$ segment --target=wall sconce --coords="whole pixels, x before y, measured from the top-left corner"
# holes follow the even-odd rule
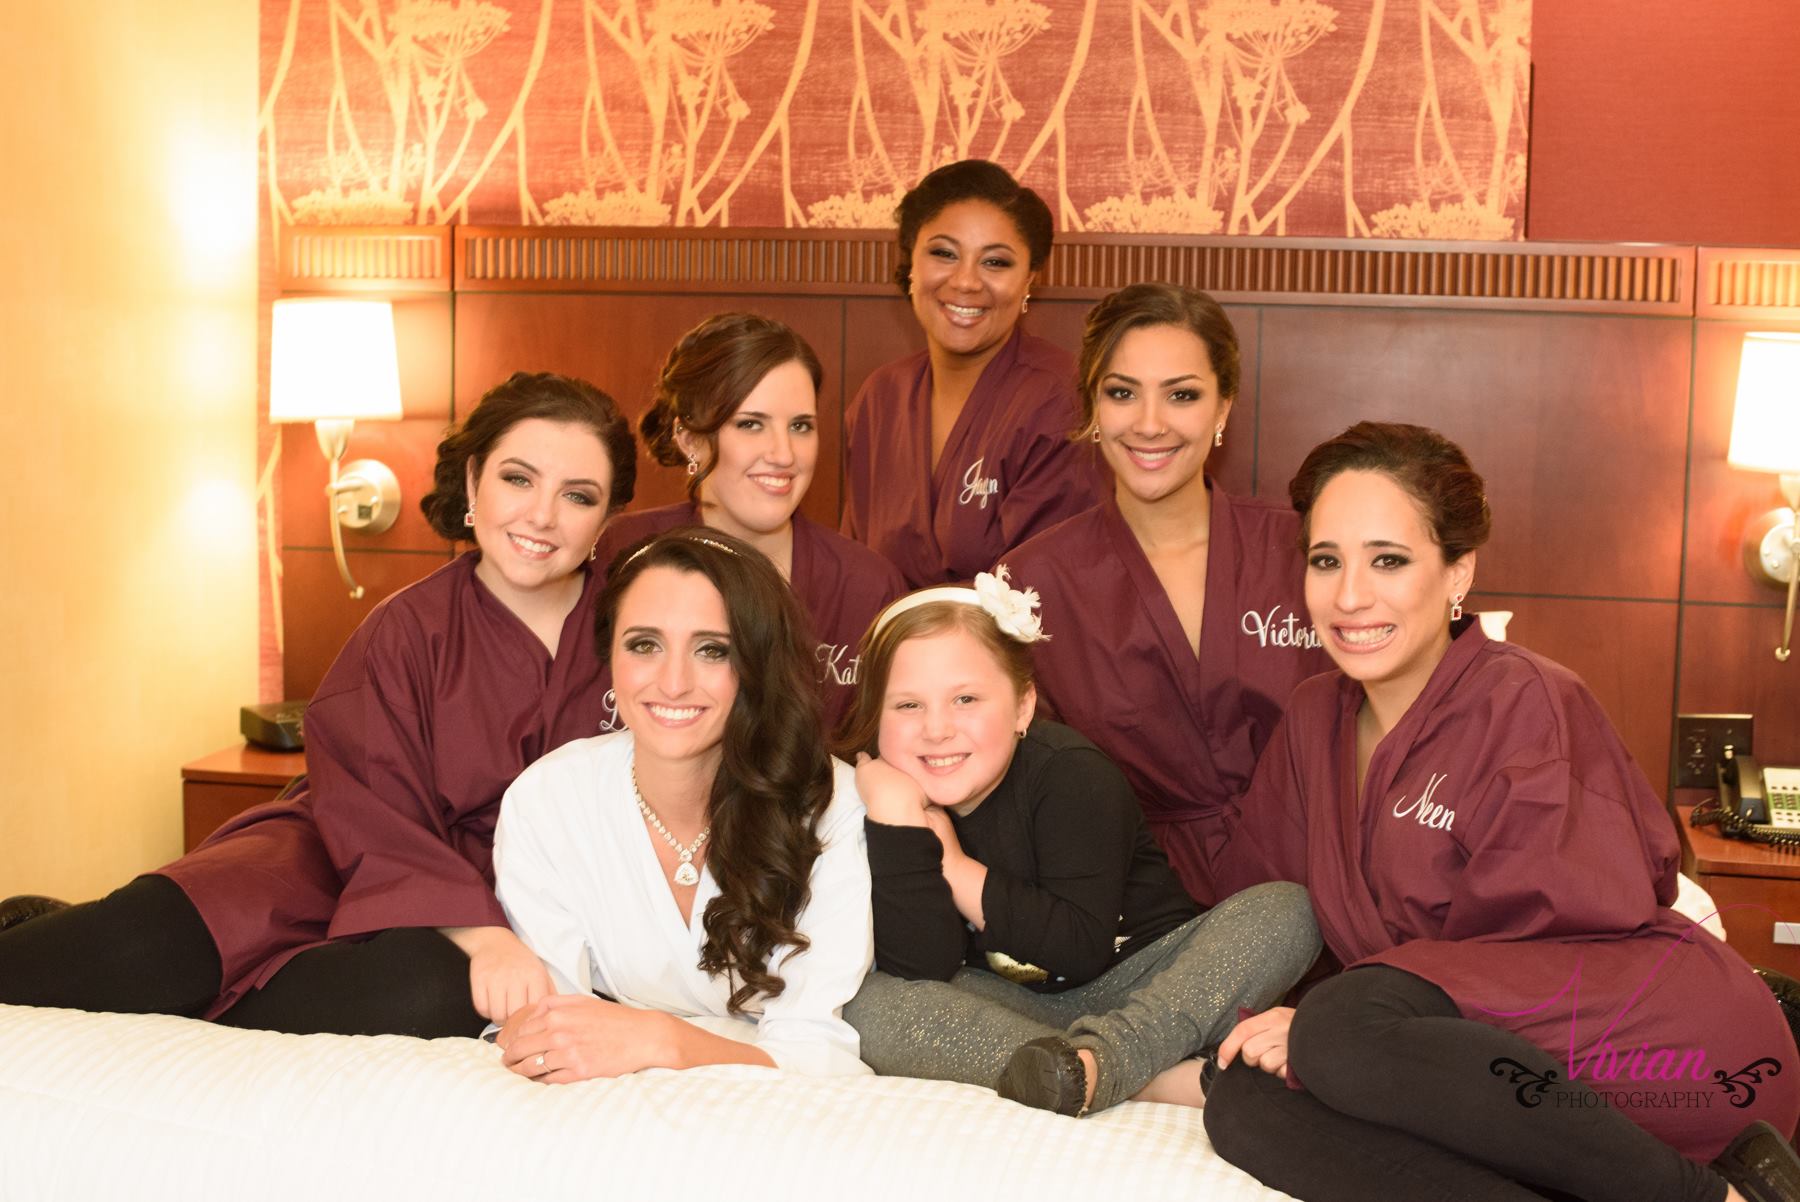
[[[326,492],[331,512],[331,538],[339,573],[352,599],[360,599],[365,591],[351,577],[344,553],[342,526],[379,533],[392,526],[400,513],[400,486],[394,472],[377,460],[361,459],[339,467],[356,419],[398,420],[402,415],[392,309],[390,302],[320,298],[278,300],[273,303],[270,379],[270,420],[276,422],[313,422],[320,448],[331,466]]]
[[[1777,661],[1786,662],[1790,658],[1797,591],[1800,586],[1800,401],[1800,333],[1748,333],[1744,340],[1728,458],[1730,465],[1750,470],[1779,473],[1779,487],[1788,505],[1759,515],[1746,532],[1746,557],[1752,577],[1788,586],[1782,641],[1775,651]]]

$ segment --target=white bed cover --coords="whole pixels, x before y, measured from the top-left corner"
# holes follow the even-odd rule
[[[751,1067],[723,1066],[680,1073],[660,1070],[567,1086],[538,1086],[501,1069],[495,1048],[478,1040],[297,1036],[227,1029],[189,1020],[0,1006],[0,1202],[276,1200],[397,1202],[406,1199],[536,1202],[700,1197],[842,1199],[846,1202],[1055,1199],[1206,1202],[1254,1202],[1282,1198],[1213,1155],[1198,1111],[1134,1102],[1080,1121],[1028,1110],[974,1087],[892,1078],[807,1079]]]

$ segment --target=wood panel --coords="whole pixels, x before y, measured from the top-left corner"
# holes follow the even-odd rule
[[[727,296],[620,296],[614,295],[470,294],[457,298],[456,412],[465,412],[486,389],[516,370],[555,371],[587,379],[612,394],[634,422],[649,408],[654,382],[670,347],[682,333],[710,314],[735,309],[753,311],[789,324],[812,344],[824,367],[825,381],[820,398],[820,462],[802,509],[813,520],[836,527],[839,500],[841,421],[845,395],[843,347],[843,302],[834,299]],[[640,450],[639,484],[633,508],[644,508],[685,498],[685,480],[680,470],[659,466]]]
[[[1503,592],[1674,599],[1678,596],[1683,497],[1677,483],[1683,478],[1690,329],[1682,322],[1521,314],[1485,314],[1269,308],[1263,315],[1258,491],[1277,496],[1310,447],[1362,419],[1410,421],[1435,427],[1463,445],[1486,480],[1495,520],[1492,543],[1480,553],[1482,587]]]
[[[282,604],[285,618],[284,693],[289,699],[311,698],[333,660],[359,624],[382,598],[445,565],[452,557],[447,553],[351,552],[346,556],[352,575],[366,592],[362,600],[351,600],[341,582],[331,550],[288,549],[282,556]]]
[[[1047,297],[1092,300],[1139,280],[1165,278],[1244,303],[1418,306],[1684,315],[1692,311],[1694,258],[1692,247],[1271,237],[1219,237],[1082,233],[1061,238],[1040,279]],[[898,249],[886,231],[730,228],[721,230],[647,228],[458,226],[455,283],[459,291],[657,292],[662,294],[744,292],[880,297],[890,290]]]
[[[1470,608],[1514,611],[1507,639],[1567,667],[1583,679],[1613,723],[1629,751],[1654,787],[1661,791],[1668,777],[1672,738],[1670,718],[1675,692],[1675,641],[1678,607],[1674,602],[1599,600],[1559,597],[1500,595],[1478,589],[1471,597]]]
[[[1783,664],[1772,654],[1781,637],[1783,612],[1779,607],[1692,604],[1682,607],[1679,713],[1749,712],[1755,717],[1754,749],[1764,763],[1800,764],[1800,655]]]

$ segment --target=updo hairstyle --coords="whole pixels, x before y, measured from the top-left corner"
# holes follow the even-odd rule
[[[803,337],[782,322],[753,313],[733,312],[711,316],[683,334],[668,354],[657,380],[652,406],[638,424],[650,456],[665,466],[683,466],[688,460],[674,437],[677,424],[706,445],[710,453],[696,474],[688,478],[688,493],[694,500],[717,460],[717,434],[769,372],[787,362],[798,362],[808,371],[816,393],[824,379],[819,358]]]
[[[1415,424],[1360,422],[1310,451],[1289,486],[1290,501],[1302,518],[1301,550],[1310,544],[1310,512],[1324,486],[1335,476],[1346,471],[1380,471],[1405,490],[1414,499],[1447,563],[1454,563],[1486,542],[1491,531],[1491,518],[1482,477],[1476,473],[1462,448],[1438,432]]]
[[[519,422],[532,419],[585,426],[595,434],[606,453],[612,473],[606,513],[615,513],[633,499],[636,473],[636,444],[627,421],[610,395],[584,381],[552,373],[517,372],[482,396],[466,419],[439,443],[432,490],[420,500],[421,510],[434,531],[446,540],[467,540],[470,536],[463,518],[470,508],[466,482],[471,474],[478,479],[493,448]]]
[[[899,256],[894,278],[903,294],[911,294],[911,259],[921,227],[951,205],[975,199],[992,205],[1009,217],[1027,248],[1030,270],[1036,272],[1047,262],[1053,245],[1054,223],[1049,207],[1035,191],[1019,184],[1004,168],[985,159],[966,159],[937,168],[906,193],[896,211]]]
[[[1121,340],[1132,330],[1144,327],[1169,326],[1187,330],[1203,341],[1223,399],[1236,399],[1242,374],[1237,332],[1220,304],[1208,293],[1168,283],[1149,282],[1130,285],[1103,298],[1088,312],[1077,367],[1082,419],[1077,438],[1093,430],[1100,383]]]

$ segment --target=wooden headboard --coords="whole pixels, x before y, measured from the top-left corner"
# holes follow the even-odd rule
[[[1653,781],[1664,779],[1675,712],[1754,711],[1759,754],[1776,762],[1800,759],[1800,672],[1773,660],[1782,596],[1753,582],[1741,566],[1740,535],[1749,517],[1778,503],[1771,477],[1731,470],[1724,461],[1741,334],[1750,329],[1800,329],[1800,251],[1633,244],[1468,243],[1080,235],[1059,242],[1027,318],[1033,332],[1075,349],[1088,305],[1134,280],[1165,279],[1209,290],[1226,303],[1243,341],[1243,381],[1231,438],[1214,465],[1227,489],[1279,496],[1307,448],[1360,418],[1411,420],[1437,427],[1464,445],[1488,480],[1496,532],[1480,556],[1476,605],[1516,611],[1511,637],[1569,665],[1592,685]],[[554,370],[593,380],[637,415],[673,338],[708,313],[749,308],[789,322],[814,345],[827,372],[821,403],[824,455],[805,512],[835,524],[839,504],[841,413],[869,370],[923,344],[894,284],[894,239],[887,232],[460,226],[456,227],[296,227],[281,231],[277,248],[281,293],[372,291],[395,299],[406,411],[403,422],[359,424],[349,453],[385,459],[403,481],[405,516],[383,536],[347,535],[353,570],[369,595],[352,603],[336,581],[320,494],[326,468],[308,438],[290,442],[279,471],[286,695],[309,696],[338,648],[375,600],[442,564],[451,552],[417,512],[443,428],[512,370]],[[681,496],[681,477],[641,459],[638,505],[664,504]]]

